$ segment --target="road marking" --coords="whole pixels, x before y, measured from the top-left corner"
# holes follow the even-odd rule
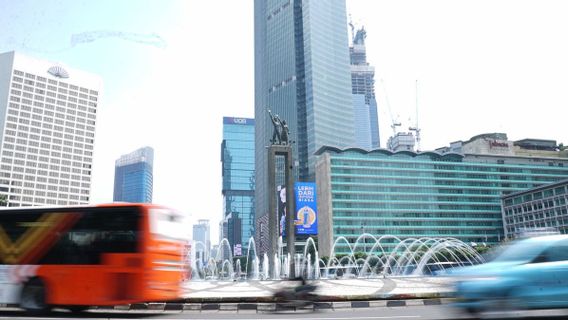
[[[412,315],[406,316],[403,315],[399,316],[382,316],[376,317],[378,316],[356,317],[321,317],[305,318],[303,319],[324,320],[353,320],[362,319],[360,320],[367,319],[400,319],[417,318],[421,318],[421,316],[416,315]],[[282,318],[275,315],[274,318],[270,317],[262,317],[265,319],[292,320],[297,320],[302,318]],[[235,320],[235,318],[214,318],[214,320]],[[161,320],[180,320],[180,318],[158,318]],[[211,318],[190,318],[193,320],[211,320]],[[266,316],[266,314],[263,315]],[[247,318],[242,318],[245,319]]]

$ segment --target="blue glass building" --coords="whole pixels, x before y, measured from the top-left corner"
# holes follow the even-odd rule
[[[153,191],[153,163],[154,153],[152,147],[144,147],[126,155],[121,156],[115,163],[115,175],[113,201],[129,202],[136,203],[151,203]]]
[[[295,160],[294,167],[297,181],[315,181],[315,153],[321,146],[330,145],[341,147],[353,146],[354,140],[354,124],[349,51],[345,0],[255,0],[255,108],[256,130],[256,213],[258,219],[268,213],[268,194],[277,186],[268,186],[266,146],[270,144],[273,127],[267,112],[268,109],[287,121],[293,143]]]
[[[385,149],[365,150],[352,148],[343,150],[331,147],[323,147],[318,151],[317,180],[319,219],[319,248],[321,255],[329,255],[332,245],[337,238],[343,236],[353,243],[361,233],[369,233],[378,237],[382,235],[393,235],[401,238],[442,237],[452,237],[468,243],[481,243],[494,244],[504,239],[504,233],[501,209],[501,196],[568,178],[568,158],[518,156],[524,151],[509,149],[514,155],[504,155],[508,145],[504,142],[481,139],[477,142],[501,149],[499,154],[475,154],[427,152],[415,153],[410,151],[392,152]],[[341,244],[336,251],[346,253],[348,249],[345,244]]]
[[[241,244],[243,248],[247,248],[249,238],[254,236],[255,202],[255,146],[254,142],[255,136],[255,119],[223,117],[223,141],[221,145],[222,179],[223,211],[223,220],[227,225],[228,232],[224,235],[232,246]]]

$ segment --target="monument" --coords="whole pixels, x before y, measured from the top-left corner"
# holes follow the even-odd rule
[[[286,244],[290,259],[290,271],[288,275],[289,278],[295,278],[295,268],[294,264],[295,250],[295,208],[293,192],[294,188],[293,161],[293,157],[289,131],[286,121],[281,119],[278,115],[273,115],[269,108],[268,113],[274,128],[270,146],[268,146],[268,185],[273,191],[269,192],[269,235],[270,243],[269,252],[270,270],[274,271],[275,258],[278,253],[278,242],[281,228],[276,205],[277,200],[276,189],[276,157],[284,157],[285,189],[285,205],[284,209],[285,219],[285,227],[282,236],[286,238]]]

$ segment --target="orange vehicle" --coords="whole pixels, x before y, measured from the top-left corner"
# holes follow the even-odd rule
[[[168,208],[149,204],[110,204],[96,206],[11,208],[0,211],[0,304],[16,304],[31,312],[44,312],[55,306],[61,306],[78,311],[90,306],[116,305],[152,301],[166,301],[180,298],[183,279],[189,272],[184,254],[188,240],[186,234],[187,228],[183,223],[184,215]]]

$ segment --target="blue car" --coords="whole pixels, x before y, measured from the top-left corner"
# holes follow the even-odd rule
[[[457,299],[454,305],[471,313],[490,311],[549,308],[561,308],[568,307],[568,235],[552,235],[532,238],[521,240],[510,245],[505,249],[491,262],[484,264],[460,269],[452,272],[456,279],[455,295]]]

